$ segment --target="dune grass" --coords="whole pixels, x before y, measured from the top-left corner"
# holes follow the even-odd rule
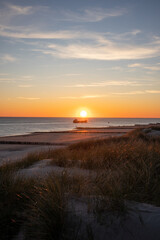
[[[68,213],[67,208],[69,199],[73,197],[80,198],[83,196],[89,197],[92,201],[88,202],[88,208],[92,209],[98,217],[105,210],[118,213],[125,213],[127,209],[125,204],[126,200],[149,203],[160,206],[160,138],[149,137],[142,129],[138,129],[122,137],[116,137],[107,139],[90,141],[73,144],[66,148],[33,154],[24,159],[20,162],[0,167],[0,225],[2,226],[0,232],[1,239],[10,239],[17,234],[19,230],[23,227],[27,239],[75,239],[77,238],[69,236],[67,231],[68,225]],[[51,164],[66,167],[78,167],[84,169],[89,169],[95,173],[94,177],[87,178],[76,176],[68,176],[65,172],[61,175],[56,177],[52,175],[44,180],[38,181],[31,178],[23,178],[19,176],[15,177],[15,173],[18,169],[27,167],[38,161],[47,158],[53,159]]]
[[[53,150],[49,150],[51,149],[43,151],[38,152],[30,153],[25,157],[24,158],[17,161],[11,162],[7,162],[0,166],[0,170],[6,171],[10,172],[9,171],[13,172],[14,171],[18,171],[16,170],[27,168],[36,163],[40,161],[41,160],[46,159],[51,157],[51,152],[52,154]]]
[[[39,186],[37,191],[29,205],[29,210],[27,213],[27,218],[28,220],[26,224],[26,239],[63,239],[66,230],[65,225],[67,213],[66,212],[66,197],[65,199],[66,188],[65,184],[66,182],[64,176],[58,177],[52,177],[50,176]]]
[[[98,140],[78,143],[72,145],[65,149],[52,152],[52,160],[51,164],[55,164],[59,166],[67,166],[65,167],[77,166],[84,169],[89,169],[96,172],[95,186],[96,186],[98,194],[112,198],[113,202],[116,202],[116,199],[125,199],[156,204],[160,207],[160,138],[158,137],[154,138],[149,136],[141,129],[137,129],[122,137],[116,137],[103,140]]]
[[[102,169],[104,170],[116,168],[122,164],[127,164],[125,163],[136,161],[142,161],[142,158],[145,162],[149,161],[154,161],[159,158],[160,151],[159,146],[160,143],[159,138],[153,138],[149,137],[144,133],[139,130],[138,131],[134,131],[126,136],[120,137],[109,138],[104,140],[97,140],[84,142],[73,144],[67,148],[60,150],[55,150],[51,152],[49,157],[53,159],[51,163],[60,166],[78,166],[82,168],[95,170]]]
[[[27,180],[24,179],[19,177],[15,177],[13,172],[11,172],[10,168],[9,171],[5,168],[1,168],[0,171],[0,227],[0,235],[2,240],[5,239],[9,239],[18,233],[19,230],[21,225],[24,220],[24,214],[23,216],[24,209],[29,200],[31,199],[34,193],[34,188],[35,180],[31,179],[27,179]]]
[[[57,240],[61,239],[68,240],[80,239],[76,237],[77,232],[74,228],[79,228],[74,224],[75,219],[68,217],[70,213],[67,208],[69,199],[75,196],[82,196],[87,183],[84,179],[77,177],[70,177],[65,173],[59,176],[50,175],[46,179],[39,181],[39,179],[24,178],[19,176],[15,177],[14,172],[8,171],[5,169],[1,169],[0,182],[0,227],[0,240],[13,239],[21,232],[25,240],[37,239],[42,240],[46,239],[53,240]],[[79,223],[79,219],[75,224]]]
[[[0,239],[4,240],[9,239],[13,239],[23,228],[23,234],[25,234],[25,239],[63,239],[63,235],[65,227],[65,210],[66,202],[65,197],[66,189],[65,191],[66,183],[65,176],[55,177],[49,177],[43,181],[38,181],[32,178],[27,179],[19,176],[14,175],[15,172],[7,171],[5,168],[0,170],[0,226]]]

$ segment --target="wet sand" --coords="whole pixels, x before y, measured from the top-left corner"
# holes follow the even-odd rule
[[[24,144],[51,145],[65,145],[70,144],[74,142],[91,139],[96,138],[108,137],[113,136],[117,136],[122,135],[134,129],[132,128],[134,127],[128,127],[124,128],[118,127],[116,128],[97,128],[87,129],[87,128],[71,130],[72,131],[54,132],[39,132],[33,133],[26,135],[10,136],[0,137],[0,144]]]
[[[63,147],[77,142],[96,139],[100,139],[117,136],[121,136],[129,132],[138,127],[143,127],[142,126],[129,126],[101,128],[78,128],[70,131],[56,132],[37,132],[26,135],[8,136],[0,137],[0,165],[4,162],[14,160],[21,159],[30,153],[37,151],[41,151],[46,150],[49,148],[53,149]],[[151,125],[146,125],[147,128]]]
[[[41,132],[33,133],[26,135],[21,135],[4,137],[0,137],[0,165],[8,161],[13,161],[21,159],[30,153],[46,150],[50,148],[53,149],[63,147],[76,142],[88,140],[93,139],[97,139],[109,137],[114,136],[119,136],[124,134],[133,129],[131,128],[118,128],[110,129],[112,128],[104,129],[100,128],[98,129],[76,129],[71,131],[55,132]]]

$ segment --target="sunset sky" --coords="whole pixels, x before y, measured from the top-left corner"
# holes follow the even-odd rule
[[[160,117],[160,0],[136,0],[132,1],[124,0],[32,0],[0,0],[0,116],[69,117],[79,116],[81,110],[87,111],[89,117]]]

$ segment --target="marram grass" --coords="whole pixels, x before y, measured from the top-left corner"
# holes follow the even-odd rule
[[[1,239],[13,239],[22,228],[26,239],[76,239],[75,234],[71,235],[66,231],[72,227],[68,221],[70,212],[68,212],[67,207],[70,199],[74,197],[79,199],[83,197],[89,197],[88,208],[93,210],[98,217],[106,210],[118,214],[126,212],[126,200],[149,203],[160,206],[160,138],[150,137],[143,130],[139,129],[122,137],[118,137],[101,140],[90,141],[74,144],[66,148],[37,153],[28,156],[20,162],[8,164],[0,167],[0,209],[1,213],[0,218],[0,233]],[[65,173],[57,177],[52,176],[40,181],[33,178],[24,178],[16,175],[17,169],[25,168],[45,158],[52,158],[52,165],[57,165],[65,167],[78,167],[82,169],[89,169],[94,173],[91,178],[74,176],[69,176]]]

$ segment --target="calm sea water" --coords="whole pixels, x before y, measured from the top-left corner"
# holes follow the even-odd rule
[[[120,126],[127,125],[132,126],[136,124],[137,124],[160,123],[160,118],[90,118],[88,119],[88,123],[78,124],[74,124],[73,121],[74,118],[30,118],[22,117],[18,118],[14,117],[0,117],[0,136],[7,136],[23,134],[27,134],[32,132],[36,132],[57,131],[61,131],[74,129],[76,126],[85,127],[83,126],[90,127],[97,127],[116,126]]]

